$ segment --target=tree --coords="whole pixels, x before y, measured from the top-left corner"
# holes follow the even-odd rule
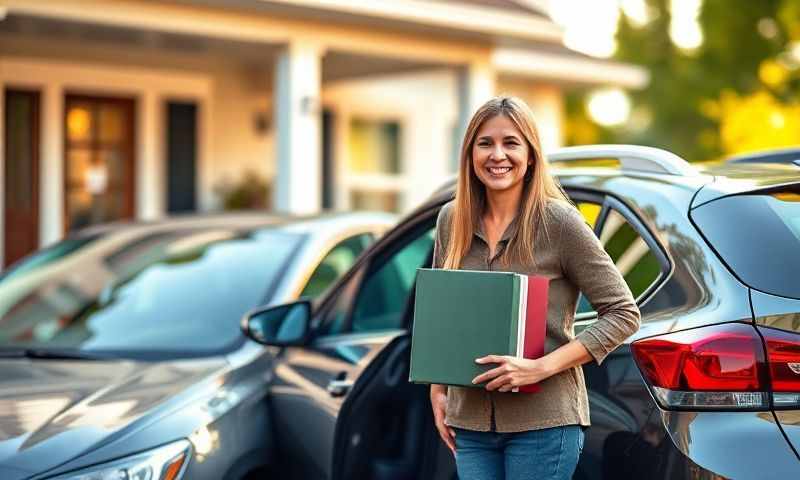
[[[592,124],[585,111],[582,95],[576,95],[568,100],[568,142],[583,143],[591,136],[596,141],[642,144],[667,148],[690,160],[706,160],[738,152],[800,143],[800,106],[797,99],[800,92],[800,3],[795,0],[704,0],[699,19],[704,38],[702,45],[692,52],[683,51],[674,45],[669,36],[670,16],[668,0],[647,0],[653,18],[643,26],[636,26],[622,14],[618,26],[616,59],[645,66],[651,74],[650,85],[643,90],[631,92],[634,114],[628,124],[617,128],[605,128]]]

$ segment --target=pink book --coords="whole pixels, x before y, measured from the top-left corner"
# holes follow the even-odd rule
[[[523,357],[527,359],[535,359],[543,356],[546,331],[547,311],[549,279],[542,276],[528,276],[527,283],[526,317],[523,352]],[[532,384],[519,387],[518,391],[526,393],[537,393],[541,387],[537,384]]]

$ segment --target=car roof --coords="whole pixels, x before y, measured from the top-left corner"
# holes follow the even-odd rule
[[[661,188],[671,185],[683,189],[690,189],[698,193],[691,206],[695,206],[728,195],[737,194],[786,185],[800,184],[800,165],[785,160],[793,156],[795,151],[800,154],[800,149],[768,150],[743,157],[735,157],[712,162],[700,162],[688,164],[691,168],[685,170],[686,174],[671,174],[621,167],[618,163],[608,162],[608,157],[598,157],[598,161],[586,160],[564,162],[558,161],[551,163],[551,171],[564,187],[582,187],[596,184],[599,180],[605,180],[622,178],[652,179],[658,182]],[[569,147],[555,151],[550,156],[558,158],[565,152],[573,151],[586,152],[595,149],[599,153],[610,147],[623,150],[639,148],[631,146],[588,145],[580,147]],[[456,184],[456,177],[451,177],[438,188],[431,197],[431,201],[440,201],[454,195]],[[780,163],[775,160],[777,155],[782,155]],[[648,147],[642,147],[643,150],[656,151]],[[759,157],[765,161],[759,162]]]
[[[222,228],[242,230],[250,230],[269,227],[301,234],[317,233],[322,234],[351,230],[358,227],[388,227],[396,222],[396,215],[383,212],[325,212],[318,214],[302,216],[277,214],[264,211],[236,211],[238,212],[177,214],[150,221],[135,220],[131,221],[121,221],[88,227],[77,232],[77,236],[104,234],[123,232],[134,234],[138,231],[175,231],[214,228]]]

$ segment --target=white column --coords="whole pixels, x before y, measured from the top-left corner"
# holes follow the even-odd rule
[[[40,184],[40,246],[44,247],[62,239],[64,232],[64,209],[65,205],[64,192],[65,173],[64,169],[65,161],[63,156],[64,146],[64,105],[63,90],[61,84],[47,84],[42,93],[42,99],[41,118],[42,122],[41,143]]]
[[[496,73],[488,61],[475,61],[459,69],[457,86],[458,104],[459,114],[458,112],[459,139],[463,138],[464,133],[472,116],[481,105],[495,95]]]
[[[162,157],[164,131],[161,127],[161,118],[157,93],[147,90],[139,97],[139,101],[137,129],[139,133],[137,141],[136,178],[134,189],[136,198],[135,217],[142,220],[149,220],[157,218],[164,213],[164,193],[166,188],[164,163]]]
[[[318,212],[321,207],[321,61],[322,50],[319,45],[294,40],[279,54],[275,76],[274,101],[275,109],[278,168],[275,189],[275,208],[279,211],[296,214],[304,214]]]

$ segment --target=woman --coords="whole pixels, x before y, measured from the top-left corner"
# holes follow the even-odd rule
[[[487,382],[485,389],[432,385],[430,394],[436,425],[442,439],[454,453],[460,479],[571,479],[583,445],[583,428],[589,427],[589,406],[581,365],[590,361],[602,362],[604,357],[638,329],[641,317],[628,286],[592,231],[548,171],[532,113],[524,102],[514,97],[497,97],[484,104],[472,117],[463,140],[456,197],[442,208],[437,219],[434,268],[509,271],[532,275],[542,275],[550,278],[545,355],[538,359],[523,359],[490,353],[474,361],[492,367],[474,379],[473,383]],[[598,320],[575,337],[573,323],[579,291],[585,295],[598,313]],[[538,383],[541,390],[533,394],[509,392],[513,387]]]

